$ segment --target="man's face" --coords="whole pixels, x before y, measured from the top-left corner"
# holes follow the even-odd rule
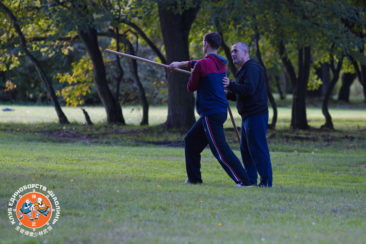
[[[237,65],[243,64],[245,63],[247,54],[245,51],[240,48],[239,47],[237,44],[234,44],[231,49],[231,54],[233,61],[234,64],[239,64]]]

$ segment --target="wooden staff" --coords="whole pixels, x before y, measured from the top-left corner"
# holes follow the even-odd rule
[[[237,138],[240,144],[241,138],[239,132],[234,119],[230,106],[230,105],[229,103],[228,109],[229,115],[234,128],[237,136]]]
[[[179,72],[191,75],[191,72],[189,71],[177,68],[172,69],[169,65],[164,64],[160,63],[147,59],[132,55],[108,49],[105,49],[105,52],[129,58],[152,64],[163,67],[170,70]],[[228,110],[230,117],[231,121],[236,132],[237,137],[240,144],[240,135],[235,122],[230,106],[228,106]]]
[[[189,71],[177,68],[171,69],[169,65],[164,64],[160,63],[147,59],[132,55],[108,49],[105,49],[105,53],[106,52],[114,54],[125,57],[137,60],[148,63],[163,67],[167,69],[176,71],[190,75],[192,73]]]

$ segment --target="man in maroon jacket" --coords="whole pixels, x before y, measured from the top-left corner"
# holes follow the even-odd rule
[[[185,136],[185,153],[187,174],[188,178],[185,182],[193,184],[202,183],[200,168],[201,153],[209,143],[212,152],[228,175],[238,184],[235,186],[241,186],[250,187],[246,171],[239,160],[227,144],[224,133],[223,125],[227,118],[227,110],[228,104],[223,87],[222,80],[226,75],[226,60],[217,54],[217,50],[221,44],[221,36],[217,33],[208,33],[203,38],[203,51],[206,57],[199,60],[176,62],[169,64],[172,69],[181,67],[194,68],[188,82],[187,88],[189,92],[197,91],[196,106],[197,111],[200,117]]]

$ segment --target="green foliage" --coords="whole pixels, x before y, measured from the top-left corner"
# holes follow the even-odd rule
[[[312,74],[309,79],[309,82],[307,84],[307,90],[312,91],[318,90],[323,83],[315,74]]]
[[[91,90],[91,86],[93,85],[93,72],[92,74],[93,69],[92,64],[90,59],[86,57],[82,57],[79,61],[72,64],[72,73],[57,74],[56,77],[60,83],[65,83],[69,85],[59,91],[58,90],[58,95],[62,95],[66,102],[67,106],[74,106],[83,105],[85,102],[85,96],[89,94]]]
[[[19,66],[20,65],[20,61],[18,57],[16,56],[9,55],[9,53],[4,53],[4,54],[0,56],[0,71],[7,72]]]
[[[350,59],[345,59],[342,67],[342,71],[345,73],[355,73],[354,67],[349,60]]]

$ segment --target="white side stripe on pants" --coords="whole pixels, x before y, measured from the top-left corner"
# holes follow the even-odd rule
[[[215,139],[212,132],[211,127],[208,120],[207,116],[204,117],[205,121],[205,122],[210,138],[214,145],[214,147],[219,157],[219,159],[222,163],[226,165],[226,166],[232,173],[235,179],[239,182],[241,181],[237,176],[235,173],[235,172],[225,160],[222,155],[218,147],[217,146]]]

